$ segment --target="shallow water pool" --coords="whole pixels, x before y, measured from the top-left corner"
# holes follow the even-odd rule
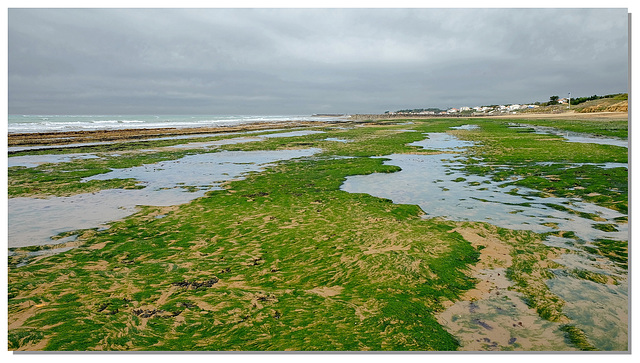
[[[578,245],[589,245],[596,239],[629,240],[628,224],[616,222],[616,218],[626,216],[618,212],[576,199],[550,197],[544,198],[531,195],[532,190],[507,186],[511,181],[495,182],[484,176],[464,174],[463,167],[464,155],[460,152],[474,143],[462,141],[450,134],[427,134],[428,139],[410,144],[429,150],[439,150],[444,153],[430,155],[396,154],[385,156],[385,164],[399,166],[402,171],[348,177],[340,188],[346,192],[365,193],[378,197],[390,199],[395,203],[419,205],[426,214],[425,218],[442,217],[450,220],[486,222],[504,228],[537,232],[572,231],[579,239]],[[565,254],[556,261],[562,266],[557,277],[547,281],[550,290],[567,302],[564,312],[577,326],[585,331],[593,345],[602,350],[626,350],[628,338],[628,288],[625,271],[577,246],[576,240],[549,235],[546,244],[571,250],[574,254]],[[457,302],[439,316],[445,326],[460,339],[463,350],[490,349],[571,350],[566,346],[559,324],[540,320],[532,309],[522,303],[523,296],[507,289],[504,285],[502,290],[473,304],[465,301]],[[619,285],[606,285],[571,277],[570,271],[583,270],[612,276],[619,279]],[[593,227],[603,223],[615,225],[617,231],[606,232]],[[578,213],[597,215],[600,221],[581,217]],[[604,164],[604,168],[623,166]]]
[[[220,183],[241,177],[248,172],[261,170],[273,162],[314,155],[322,149],[312,148],[308,149],[291,150],[207,153],[187,156],[181,159],[117,170],[95,176],[84,180],[101,180],[121,178],[135,178],[146,188],[132,190],[114,189],[65,197],[54,197],[46,199],[28,198],[12,198],[8,200],[9,212],[9,247],[19,247],[57,243],[49,237],[65,232],[98,227],[106,223],[123,218],[135,212],[138,205],[166,206],[183,204],[202,196],[209,190],[220,189]]]

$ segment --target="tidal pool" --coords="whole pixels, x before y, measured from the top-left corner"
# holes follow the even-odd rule
[[[535,191],[519,187],[517,193],[507,193],[515,188],[503,186],[508,182],[495,183],[485,176],[469,175],[463,173],[459,155],[453,154],[421,155],[394,154],[383,157],[389,159],[385,164],[399,166],[402,170],[395,173],[348,177],[340,189],[354,193],[367,193],[378,197],[390,199],[399,204],[416,204],[426,213],[426,217],[445,217],[452,220],[486,222],[505,228],[520,230],[529,230],[540,233],[551,232],[555,230],[572,231],[583,240],[590,241],[600,238],[626,240],[628,236],[628,224],[619,224],[617,232],[605,232],[592,227],[596,224],[605,223],[616,224],[615,218],[624,216],[619,212],[575,199],[549,197],[549,198],[534,197],[527,194]],[[443,144],[455,144],[450,134],[445,141],[440,137],[435,138],[435,147],[425,142],[419,142],[427,149],[443,148]],[[598,222],[578,216],[575,212],[580,212],[596,214],[607,222]],[[560,210],[553,206],[566,207],[574,212]]]
[[[240,132],[208,134],[198,134],[176,135],[143,139],[108,141],[92,142],[55,145],[27,146],[20,146],[8,147],[8,152],[13,152],[50,149],[91,146],[108,145],[118,143],[130,143],[144,141],[155,141],[204,138],[225,135],[247,134],[251,134],[263,132],[276,132],[284,129],[268,129],[266,130],[256,130]],[[304,136],[319,133],[324,133],[324,131],[306,130],[297,130],[299,131],[294,131],[261,135],[256,136],[260,138],[251,141],[259,141],[263,139],[261,138],[289,137]],[[224,145],[224,140],[220,140],[218,145]],[[196,144],[199,142],[193,142],[195,143],[184,144],[182,145]],[[211,144],[215,146],[216,141]],[[180,145],[176,145],[176,147],[180,147]],[[237,140],[242,138],[237,138]]]
[[[49,163],[56,163],[69,162],[78,159],[94,159],[100,157],[94,154],[82,153],[77,154],[45,155],[28,155],[9,157],[8,160],[8,167],[23,166],[29,168],[36,167],[42,164]]]
[[[565,275],[561,275],[549,280],[547,284],[552,292],[561,298],[567,303],[563,309],[564,313],[577,324],[587,335],[591,343],[599,349],[611,351],[625,351],[629,350],[628,341],[628,325],[629,321],[628,308],[629,300],[628,289],[626,281],[619,285],[602,284]]]
[[[462,351],[475,351],[488,350],[492,351],[509,350],[544,351],[565,351],[576,350],[567,343],[560,328],[562,324],[548,321],[539,317],[537,313],[526,305],[522,294],[508,289],[513,285],[505,276],[505,269],[495,269],[481,272],[484,276],[489,275],[497,287],[483,298],[475,301],[459,301],[437,316],[439,322],[446,327],[459,340]]]
[[[237,138],[233,138],[214,141],[191,142],[189,143],[169,146],[169,148],[182,149],[204,149],[213,148],[224,145],[231,145],[251,142],[262,141],[262,139],[255,137],[241,137]]]
[[[533,129],[535,133],[542,134],[550,134],[565,137],[566,142],[587,143],[592,143],[606,145],[611,145],[628,148],[628,140],[611,137],[602,137],[586,134],[562,130],[550,127],[521,124],[513,124],[509,127],[516,128]]]
[[[319,134],[324,133],[324,131],[309,130],[302,130],[298,131],[293,131],[289,132],[279,133],[260,135],[259,137],[270,138],[293,137],[306,136],[308,135]]]
[[[463,169],[464,154],[458,153],[474,143],[459,140],[455,136],[441,133],[429,133],[427,139],[410,144],[429,150],[441,150],[442,154],[430,155],[396,154],[385,156],[385,164],[399,166],[400,172],[348,177],[341,187],[345,192],[364,193],[392,200],[395,204],[417,204],[426,214],[425,218],[442,217],[450,220],[486,222],[500,227],[517,230],[530,230],[536,232],[571,231],[579,238],[578,245],[589,245],[597,239],[628,240],[629,235],[628,224],[615,221],[624,214],[577,199],[531,196],[532,190],[507,186],[512,181],[496,182],[485,176],[464,174]],[[550,289],[568,303],[564,311],[588,336],[590,343],[602,350],[626,350],[628,337],[627,313],[628,291],[626,272],[576,246],[576,240],[549,235],[547,245],[567,248],[574,251],[572,255],[563,255],[556,262],[563,266],[558,276],[546,282]],[[460,339],[463,350],[491,349],[568,350],[558,324],[541,320],[534,311],[522,303],[522,295],[507,290],[510,282],[504,279],[501,291],[471,304],[464,301],[459,301],[439,316],[444,325]],[[586,270],[619,278],[619,285],[605,285],[571,277],[569,271]],[[613,224],[617,231],[607,232],[592,227],[598,224]],[[578,213],[587,213],[598,216],[599,221],[581,217]]]
[[[332,141],[334,142],[347,143],[352,141],[348,140],[337,138],[326,138],[325,141]]]
[[[453,150],[469,147],[474,145],[474,143],[470,141],[464,141],[457,138],[456,136],[445,133],[425,133],[426,138],[424,140],[411,143],[408,145],[422,147],[425,149],[436,150],[444,150],[455,151]]]
[[[464,124],[466,125],[456,126],[450,127],[451,129],[458,130],[475,130],[481,128],[477,125],[473,124]]]
[[[57,243],[51,237],[63,232],[99,227],[106,223],[123,218],[135,212],[138,205],[166,206],[183,204],[202,196],[208,191],[218,189],[221,182],[239,178],[247,172],[258,171],[277,161],[310,156],[322,150],[310,147],[311,149],[264,151],[207,153],[187,156],[181,159],[117,170],[89,178],[85,180],[102,180],[120,178],[135,178],[146,188],[132,190],[114,189],[65,197],[54,197],[46,199],[26,198],[12,198],[8,199],[9,213],[9,247],[21,247]]]
[[[266,138],[274,138],[293,137],[310,135],[320,133],[324,133],[323,131],[305,130],[300,130],[298,131],[294,131],[279,133],[260,135],[253,137],[242,137],[212,141],[194,142],[170,146],[173,148],[187,149],[204,148],[212,148],[224,145],[238,144],[243,143],[262,141]]]

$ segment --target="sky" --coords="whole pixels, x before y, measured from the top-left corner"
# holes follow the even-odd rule
[[[409,108],[441,108],[548,101],[552,95],[577,97],[627,92],[629,85],[628,55],[629,49],[628,8],[452,9],[419,8],[367,9],[122,9],[31,9],[9,8],[8,13],[8,114],[183,114],[306,115],[317,113],[379,113]]]

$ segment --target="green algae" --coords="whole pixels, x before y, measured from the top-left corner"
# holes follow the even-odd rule
[[[322,128],[323,133],[220,146],[217,150],[241,151],[317,147],[324,149],[318,156],[279,163],[261,173],[252,173],[244,180],[225,183],[225,190],[217,190],[178,208],[148,207],[102,231],[94,230],[81,236],[78,248],[9,269],[9,349],[80,350],[297,350],[301,351],[366,350],[456,350],[458,341],[438,323],[433,316],[476,284],[468,275],[468,267],[476,262],[480,251],[454,231],[455,224],[440,220],[424,220],[418,206],[393,204],[390,200],[338,190],[346,176],[399,171],[397,167],[383,165],[384,159],[369,157],[424,151],[406,144],[424,139],[422,132],[442,132],[467,123],[480,124],[479,130],[454,131],[459,137],[479,143],[470,149],[471,156],[496,166],[468,163],[468,173],[489,174],[500,180],[518,179],[508,183],[556,196],[575,196],[626,212],[626,168],[605,169],[592,166],[566,169],[565,164],[583,162],[626,162],[626,151],[604,145],[567,145],[554,137],[518,132],[495,120],[417,120],[411,125],[388,121],[348,129]],[[9,196],[65,195],[102,189],[136,187],[133,180],[114,180],[79,186],[79,179],[111,170],[178,158],[203,150],[140,151],[151,146],[158,147],[178,144],[165,141],[87,148],[90,153],[107,148],[138,151],[71,163],[9,170]],[[539,243],[539,234],[498,229],[496,233],[510,245],[513,264],[507,275],[541,317],[551,321],[564,321],[563,301],[550,292],[544,281],[553,277],[548,255],[558,250]],[[627,266],[626,242],[603,240],[586,249]],[[587,350],[593,348],[579,328],[566,324],[566,335],[574,346]],[[28,316],[22,325],[11,328],[11,322],[22,313]],[[593,280],[601,277],[574,269],[574,275]],[[325,141],[328,136],[350,141],[346,143]],[[548,167],[534,164],[540,161],[557,163]]]
[[[338,191],[345,175],[395,171],[394,167],[383,166],[381,160],[365,158],[314,158],[282,164],[265,172],[251,175],[246,180],[229,183],[224,191],[215,191],[158,219],[149,216],[159,213],[158,209],[148,208],[87,240],[85,246],[12,270],[10,311],[15,314],[31,288],[46,275],[49,286],[44,295],[49,305],[28,320],[30,326],[53,326],[45,330],[46,350],[139,349],[164,350],[362,350],[451,350],[456,348],[455,339],[438,325],[433,316],[443,302],[454,298],[474,284],[463,272],[478,254],[464,239],[448,232],[452,227],[444,223],[425,223],[420,217],[421,211],[416,206],[396,205],[387,200]],[[172,281],[207,281],[215,277],[221,281],[205,289],[174,289]],[[340,294],[323,296],[322,288],[340,287]],[[157,311],[146,319],[134,314],[139,309]],[[126,299],[130,303],[113,306],[113,299]],[[274,297],[261,300],[258,294]],[[20,274],[22,283],[14,283]]]
[[[561,327],[561,329],[566,335],[566,339],[581,350],[584,351],[597,351],[598,349],[591,344],[588,340],[587,336],[582,330],[575,326],[567,324]]]
[[[529,125],[551,127],[562,130],[579,133],[590,134],[596,136],[601,136],[616,137],[626,139],[628,136],[628,121],[622,120],[610,120],[606,121],[600,120],[571,120],[549,119],[529,119],[521,122]]]
[[[579,165],[583,163],[603,164],[608,163],[628,163],[627,148],[608,145],[569,143],[551,135],[520,134],[503,123],[479,123],[482,129],[456,134],[463,139],[475,141],[480,145],[471,149],[475,157],[468,160],[465,170],[472,174],[488,175],[495,181],[506,181],[505,187],[512,185],[537,190],[540,196],[549,195],[560,197],[574,197],[625,213],[628,211],[628,168],[603,168],[597,165]],[[481,164],[476,160],[483,160]]]
[[[591,253],[607,258],[626,270],[628,267],[628,241],[619,241],[607,239],[600,239],[595,241],[594,242],[594,246],[585,246],[584,248]]]

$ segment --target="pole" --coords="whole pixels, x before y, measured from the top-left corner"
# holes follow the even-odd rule
[[[570,102],[571,98],[571,94],[569,91],[568,96],[569,100],[568,105],[569,110],[570,108]]]

